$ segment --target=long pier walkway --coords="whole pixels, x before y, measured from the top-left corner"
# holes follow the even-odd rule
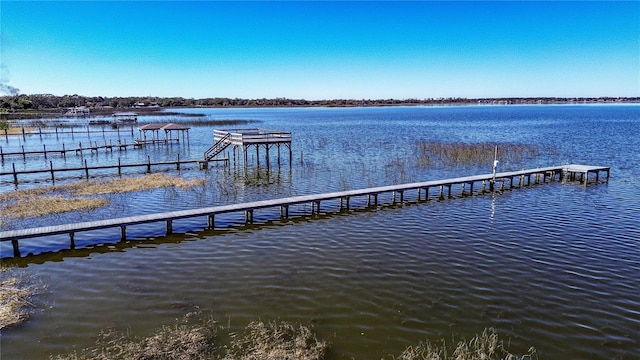
[[[59,234],[68,234],[70,239],[70,248],[75,248],[74,234],[80,232],[109,228],[120,228],[122,242],[126,240],[126,230],[128,226],[150,223],[166,222],[166,235],[171,235],[174,221],[187,218],[206,217],[208,228],[214,228],[216,215],[237,212],[244,212],[245,221],[248,225],[254,222],[254,211],[267,208],[280,208],[280,218],[289,218],[289,206],[300,204],[311,204],[311,215],[319,213],[322,202],[339,200],[340,211],[350,209],[350,198],[367,196],[367,206],[378,206],[378,195],[392,193],[392,204],[405,202],[405,194],[410,191],[416,191],[416,201],[429,201],[430,189],[437,189],[437,197],[441,199],[453,197],[452,186],[460,185],[460,196],[471,196],[478,192],[477,184],[481,187],[480,193],[491,191],[516,188],[555,181],[579,181],[586,186],[595,175],[591,183],[600,183],[600,172],[606,173],[605,183],[609,181],[610,167],[578,165],[558,166],[492,174],[479,175],[440,180],[404,184],[292,197],[177,211],[85,222],[6,231],[0,232],[0,242],[11,241],[13,246],[13,255],[20,258],[19,240]]]

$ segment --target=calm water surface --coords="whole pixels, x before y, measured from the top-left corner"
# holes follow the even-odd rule
[[[77,251],[63,250],[64,236],[20,242],[23,252],[37,255],[3,262],[37,278],[48,287],[46,292],[35,300],[39,308],[28,322],[2,332],[1,359],[34,359],[91,346],[102,329],[111,327],[144,336],[197,308],[236,330],[256,319],[312,323],[318,336],[332,343],[329,359],[371,359],[399,353],[407,346],[425,340],[468,338],[492,325],[508,342],[513,352],[524,352],[532,345],[543,359],[583,359],[640,358],[640,136],[640,106],[561,106],[254,109],[189,109],[184,112],[205,113],[204,120],[252,120],[252,126],[293,132],[292,166],[284,150],[280,167],[272,154],[269,171],[250,154],[250,167],[214,167],[207,172],[183,168],[182,177],[207,179],[205,185],[191,190],[160,189],[138,194],[112,195],[110,206],[94,211],[26,219],[3,218],[3,230],[340,190],[461,176],[490,172],[490,161],[482,166],[417,166],[415,141],[511,143],[537,145],[541,154],[500,165],[505,170],[570,163],[612,166],[610,183],[592,186],[555,183],[493,194],[339,214],[331,212],[315,218],[303,217],[280,222],[274,210],[255,213],[262,225],[206,231],[204,218],[174,222],[175,235],[163,237],[163,223],[128,228],[132,240],[118,244],[118,229],[76,235]],[[156,159],[198,158],[211,143],[213,126],[194,126],[186,143],[121,152],[28,158],[6,159],[0,171],[8,171],[14,162],[17,169],[75,166],[87,159],[88,165]],[[69,146],[78,142],[119,140],[116,133],[0,139],[3,150]],[[49,183],[46,175],[29,177],[20,189]],[[218,226],[237,225],[242,219],[238,215],[216,218]],[[0,191],[14,191],[9,178],[0,179]],[[181,118],[157,116],[140,121],[185,121]],[[83,174],[59,176],[62,183],[79,179]],[[1,245],[2,256],[11,255],[10,245]],[[114,170],[92,175],[109,178]],[[129,142],[139,135],[118,135]],[[309,208],[300,206],[293,211],[301,214]]]

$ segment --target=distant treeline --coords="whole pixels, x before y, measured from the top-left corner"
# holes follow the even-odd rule
[[[122,109],[136,107],[140,108],[157,107],[282,107],[308,106],[337,107],[360,106],[434,105],[463,104],[544,104],[557,103],[640,102],[640,97],[625,98],[604,97],[592,98],[561,98],[553,97],[519,98],[440,98],[414,99],[346,99],[314,100],[279,98],[268,99],[212,98],[199,99],[176,97],[93,97],[77,95],[71,95],[57,96],[49,94],[22,95],[0,96],[0,108],[7,112],[31,110],[64,110],[75,107],[87,107],[91,109]]]

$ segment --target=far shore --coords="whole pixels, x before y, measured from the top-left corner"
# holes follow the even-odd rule
[[[268,108],[291,107],[370,107],[393,106],[451,106],[474,105],[534,105],[559,104],[640,104],[640,97],[585,97],[561,98],[557,97],[475,98],[439,98],[417,99],[344,99],[318,100],[292,99],[283,98],[265,99],[212,98],[198,99],[143,97],[109,98],[100,97],[40,95],[14,95],[10,96],[0,96],[0,120],[25,120],[62,118],[70,109],[77,108],[89,109],[90,117],[101,117],[110,116],[117,112],[134,112],[140,116],[159,115],[198,117],[203,114],[188,114],[174,110],[189,108]]]

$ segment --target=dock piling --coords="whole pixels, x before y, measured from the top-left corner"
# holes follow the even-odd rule
[[[14,257],[19,258],[21,257],[18,240],[16,239],[12,239],[11,241],[13,249],[13,253]]]

